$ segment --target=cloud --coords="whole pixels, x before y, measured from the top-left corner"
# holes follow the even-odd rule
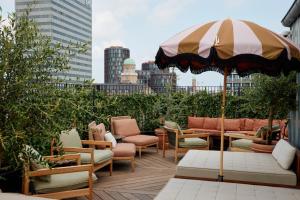
[[[148,20],[152,22],[157,23],[166,24],[174,20],[181,12],[183,10],[192,2],[194,1],[192,0],[184,0],[186,1],[178,0],[166,0],[164,1],[160,1],[160,3],[156,5],[151,13],[153,13],[148,16]]]
[[[110,39],[121,33],[122,29],[122,25],[121,23],[113,13],[109,11],[105,11],[98,13],[98,12],[93,15],[93,34],[94,38],[109,39]]]
[[[242,6],[245,6],[243,5],[247,2],[244,0],[223,0],[224,5],[228,8],[230,9],[234,9],[239,8]]]

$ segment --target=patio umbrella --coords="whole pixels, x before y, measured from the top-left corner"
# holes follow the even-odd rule
[[[161,44],[156,56],[156,63],[160,69],[177,66],[183,73],[189,70],[193,73],[198,74],[207,71],[216,71],[224,74],[224,86],[221,110],[221,135],[219,181],[223,181],[223,160],[224,138],[224,115],[226,95],[227,75],[234,70],[241,76],[245,76],[254,73],[262,73],[274,76],[281,74],[282,72],[286,74],[291,71],[300,69],[300,49],[289,40],[269,30],[249,21],[241,20],[226,19],[224,20],[210,22],[203,25],[196,25],[181,32]]]

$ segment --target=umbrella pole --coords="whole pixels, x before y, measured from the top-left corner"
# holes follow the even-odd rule
[[[223,93],[222,97],[221,114],[221,137],[220,154],[220,166],[219,170],[218,181],[223,182],[223,163],[224,139],[224,125],[225,107],[226,98],[227,80],[228,70],[226,66],[224,69],[224,76]]]

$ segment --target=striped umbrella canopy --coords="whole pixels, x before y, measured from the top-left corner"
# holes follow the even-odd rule
[[[227,19],[223,20],[210,22],[203,25],[196,25],[181,32],[161,44],[156,56],[155,62],[160,69],[177,66],[183,73],[190,69],[192,73],[198,74],[207,71],[217,71],[224,74],[224,86],[227,85],[227,76],[234,68],[241,77],[253,73],[262,73],[274,76],[281,74],[282,72],[286,74],[293,70],[300,71],[300,49],[291,41],[269,30],[250,21]],[[221,136],[219,180],[223,182],[223,160],[224,138],[224,115],[226,95],[226,87],[224,87],[223,94],[221,112]]]
[[[300,52],[299,48],[289,40],[277,34],[250,21],[228,19],[223,20],[210,22],[203,25],[196,25],[181,32],[161,44],[158,52],[156,56],[156,63],[159,68],[165,68],[171,66],[177,66],[181,71],[186,72],[190,67],[191,73],[200,73],[206,71],[217,71],[223,74],[226,66],[229,74],[234,68],[240,76],[244,76],[256,72],[272,75],[277,75],[283,72],[288,72],[299,68]]]

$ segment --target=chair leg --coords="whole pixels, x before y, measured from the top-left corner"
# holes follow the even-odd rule
[[[139,147],[139,157],[141,160],[141,148],[143,147]]]
[[[157,150],[156,148],[158,154],[159,150],[159,145],[157,141],[156,146]]]
[[[134,157],[132,157],[131,162],[131,167],[133,173],[135,170],[135,162]]]
[[[113,166],[113,161],[111,159],[110,168],[110,176],[112,176]]]
[[[174,155],[174,162],[177,163],[177,150],[175,148]]]

